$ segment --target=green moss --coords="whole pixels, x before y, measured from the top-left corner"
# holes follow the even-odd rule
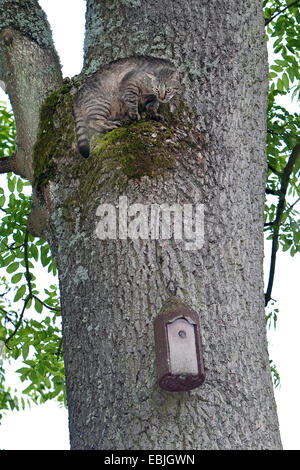
[[[63,215],[69,221],[73,220],[76,207],[80,206],[83,218],[94,199],[93,195],[99,192],[100,187],[103,192],[112,190],[123,192],[131,179],[141,179],[144,175],[154,178],[175,167],[176,144],[172,142],[172,130],[160,122],[150,121],[140,121],[138,122],[131,122],[104,135],[93,133],[90,141],[91,151],[88,159],[78,158],[72,169],[72,174],[75,179],[79,179],[79,189],[69,195],[64,202]]]
[[[55,176],[55,168],[56,170],[55,158],[57,157],[71,145],[75,137],[74,127],[72,117],[72,108],[73,98],[69,93],[71,84],[65,83],[63,87],[59,90],[50,94],[41,108],[40,117],[40,125],[38,134],[33,153],[34,184],[39,192],[42,186],[47,184],[49,180],[53,180]]]
[[[165,145],[166,140],[171,138],[172,134],[170,130],[160,123],[149,121],[140,121],[136,123],[131,123],[125,127],[118,128],[101,137],[96,135],[92,141],[92,154],[102,161],[103,165],[116,167],[120,167],[120,171],[128,178],[140,178],[146,175],[152,177],[163,172],[166,169],[174,167],[171,149],[171,145]]]

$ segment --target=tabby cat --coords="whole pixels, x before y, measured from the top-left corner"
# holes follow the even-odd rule
[[[149,57],[131,57],[113,62],[100,69],[87,79],[75,98],[73,108],[79,153],[87,159],[90,151],[89,140],[89,130],[104,133],[120,126],[123,120],[140,120],[140,115],[144,110],[150,119],[158,120],[162,118],[158,111],[159,104],[169,102],[180,89],[180,77],[172,63],[166,60]]]

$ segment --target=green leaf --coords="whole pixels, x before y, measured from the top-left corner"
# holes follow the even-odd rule
[[[285,251],[289,250],[290,246],[291,248],[292,241],[290,240],[286,240],[285,244],[283,246],[282,250]]]
[[[36,298],[35,299],[35,308],[38,313],[42,313],[43,308],[43,304]]]
[[[44,378],[44,382],[46,387],[50,389],[51,387],[51,383],[48,377],[47,378],[47,374]]]
[[[294,69],[290,67],[287,71],[289,76],[290,81],[291,81],[292,84],[295,78],[295,74]]]
[[[29,386],[25,388],[22,392],[24,394],[29,394],[34,388],[34,384],[30,384]]]
[[[48,265],[50,258],[48,257],[49,247],[48,245],[41,247],[41,262],[43,266],[44,267]]]
[[[16,176],[11,177],[13,178],[8,178],[8,189],[12,192],[14,192],[16,183]]]
[[[38,375],[35,369],[32,369],[29,374],[29,377],[33,384],[37,382],[38,382],[39,378],[38,380]]]
[[[277,88],[281,93],[283,90],[283,83],[281,79],[278,79],[277,84]]]
[[[35,260],[36,261],[38,261],[39,255],[39,253],[37,247],[33,244],[31,244],[30,249],[31,254]]]
[[[22,355],[24,360],[26,360],[29,352],[29,344],[27,343],[25,343],[22,349]]]
[[[41,362],[37,367],[37,371],[39,375],[43,377],[43,376],[45,372],[45,368]]]
[[[16,372],[21,374],[25,376],[28,375],[31,369],[32,368],[24,367],[23,367],[18,369],[17,368]],[[26,359],[25,357],[24,362]]]
[[[284,69],[280,66],[276,65],[273,65],[269,68],[276,71],[277,72],[282,72],[283,70]]]
[[[14,272],[19,268],[19,263],[17,262],[15,262],[11,264],[6,268],[8,269],[6,269],[9,274],[13,273]]]
[[[18,273],[14,275],[14,277],[13,275],[11,279],[12,283],[16,284],[17,283],[20,281],[23,275],[22,273]]]
[[[17,292],[14,298],[14,302],[16,302],[20,300],[25,295],[26,291],[26,285],[22,285],[17,291]]]
[[[23,182],[21,178],[19,178],[17,182],[17,190],[18,192],[22,192],[23,188]]]
[[[285,90],[289,90],[289,79],[286,73],[283,73],[282,78],[283,86],[287,89]]]

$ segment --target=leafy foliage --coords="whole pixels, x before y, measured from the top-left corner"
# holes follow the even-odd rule
[[[14,119],[13,114],[7,111],[5,105],[0,103],[0,158],[4,157],[10,154],[14,149],[16,133]]]
[[[274,53],[279,56],[270,67],[270,78],[272,81],[270,89],[271,95],[276,89],[280,94],[293,93],[293,97],[298,97],[300,92],[299,75],[299,60],[300,41],[299,30],[300,16],[299,1],[291,0],[264,0],[263,3],[265,17],[266,31],[268,39],[274,41],[273,45]]]
[[[299,28],[300,18],[300,1],[290,0],[264,0],[263,4],[265,17],[267,39],[272,43],[274,59],[270,67],[270,88],[268,105],[267,122],[268,131],[267,139],[268,172],[266,188],[265,221],[265,227],[267,239],[272,240],[272,251],[270,265],[270,275],[266,295],[266,306],[270,300],[269,311],[266,315],[266,321],[269,325],[272,318],[276,326],[278,311],[271,296],[275,270],[276,254],[279,247],[284,251],[289,251],[292,257],[300,250],[300,237],[299,214],[297,207],[300,200],[299,174],[300,170],[300,142],[299,133],[300,121],[299,114],[289,112],[286,108],[286,101],[298,99],[300,94],[299,52],[300,40]],[[272,362],[271,369],[275,386],[279,385],[280,379],[276,366]]]
[[[299,136],[300,120],[299,114],[291,113],[284,107],[278,103],[278,99],[285,97],[291,97],[295,99],[300,95],[300,74],[299,70],[300,30],[299,26],[300,16],[299,1],[265,0],[264,6],[267,36],[269,40],[274,41],[273,46],[275,57],[274,63],[270,67],[270,88],[268,110],[268,133],[267,144],[268,166],[267,194],[279,197],[282,184],[282,178],[292,151],[300,140]],[[285,205],[280,222],[281,227],[278,236],[278,240],[284,251],[290,251],[291,256],[295,255],[300,249],[298,212],[296,208],[300,195],[299,179],[300,161],[299,153],[290,174],[287,191],[289,198],[285,201]],[[273,239],[278,203],[273,197],[268,197],[266,204],[266,229],[269,239]]]
[[[280,376],[277,370],[277,368],[273,361],[271,360],[269,361],[270,365],[271,371],[273,377],[273,381],[275,388],[279,386],[280,384]]]
[[[42,239],[34,239],[27,231],[26,225],[31,203],[31,188],[29,182],[9,172],[7,177],[2,176],[3,181],[7,178],[5,188],[0,188],[0,267],[2,276],[0,280],[0,343],[4,357],[0,363],[0,398],[1,410],[25,407],[24,395],[28,397],[27,402],[41,403],[55,397],[60,401],[65,401],[65,383],[62,356],[59,299],[56,278],[56,265],[46,241]],[[14,152],[15,128],[13,114],[0,105],[0,157],[4,157]],[[5,368],[13,360],[18,360],[22,366],[16,371],[25,387],[20,398],[4,383]],[[39,268],[39,278],[42,266],[48,270],[47,282],[51,283],[51,275],[54,283],[46,287],[42,286],[35,274]]]
[[[270,92],[268,112],[268,130],[267,143],[268,165],[267,194],[272,195],[279,199],[282,186],[282,180],[289,160],[293,150],[299,141],[300,119],[299,115],[290,113],[283,107],[275,104],[275,100]],[[287,192],[287,196],[281,217],[280,224],[280,230],[278,236],[278,240],[284,251],[289,251],[292,257],[300,250],[299,225],[299,213],[296,209],[300,196],[299,178],[300,162],[300,155],[298,155],[289,177]],[[269,196],[267,200],[265,216],[266,230],[268,233],[268,239],[272,239],[274,234],[274,228],[277,222],[276,220],[278,203],[275,198]]]

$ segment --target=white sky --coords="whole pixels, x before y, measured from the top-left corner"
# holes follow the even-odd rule
[[[299,396],[300,380],[298,368],[300,353],[299,333],[300,329],[299,286],[300,257],[291,258],[288,254],[279,251],[272,297],[278,299],[279,315],[276,332],[272,330],[268,333],[270,357],[275,362],[281,378],[281,386],[275,392],[282,438],[284,449],[300,450],[300,405]],[[32,407],[23,411],[7,412],[3,418],[0,427],[0,449],[15,450],[31,450],[48,449],[52,450],[69,449],[67,411],[59,406],[56,402],[50,402],[43,405]],[[82,50],[84,31],[85,0],[38,0],[46,12],[52,28],[55,44],[61,60],[64,76],[72,76],[80,72],[82,65]],[[270,242],[266,244],[265,267],[266,274],[265,279],[267,281],[269,266]],[[17,384],[15,375],[11,372],[8,378],[8,384],[14,388]],[[0,91],[0,101],[5,99],[5,95]]]

